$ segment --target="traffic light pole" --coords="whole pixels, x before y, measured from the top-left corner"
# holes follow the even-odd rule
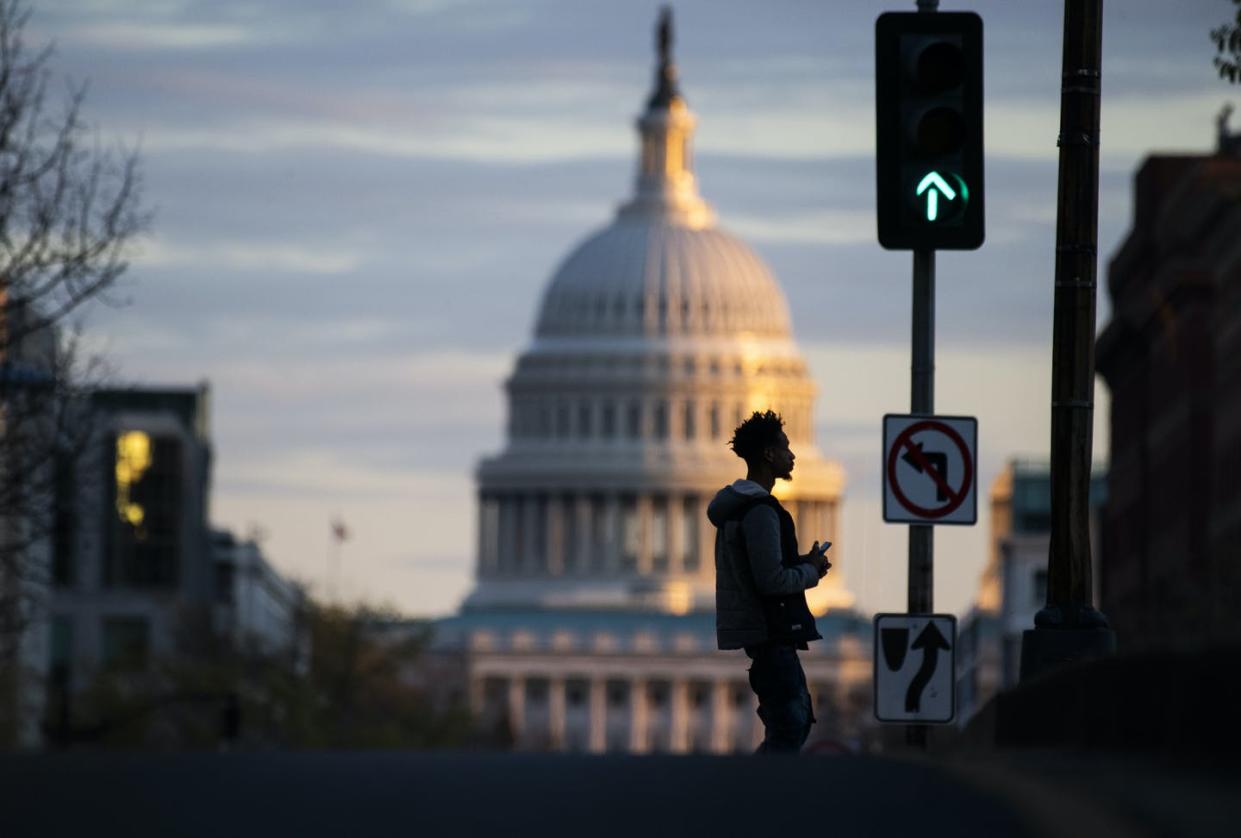
[[[1051,540],[1048,562],[1048,603],[1035,617],[1035,628],[1023,633],[1020,677],[1023,681],[1070,661],[1101,657],[1115,652],[1116,639],[1103,615],[1092,607],[1092,567],[1089,522],[1089,497],[1092,450],[1100,101],[1102,0],[1066,0],[1064,21],[1054,299],[1051,426]]]
[[[911,354],[911,413],[931,416],[934,412],[935,338],[935,250],[914,250],[913,255]],[[933,526],[928,524],[910,524],[908,536],[907,612],[911,614],[933,614]],[[906,742],[911,748],[926,749],[928,729],[926,725],[909,725],[906,729]]]

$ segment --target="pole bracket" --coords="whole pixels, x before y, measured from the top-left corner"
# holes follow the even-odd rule
[[[1093,147],[1098,147],[1100,143],[1098,135],[1085,132],[1074,134],[1059,134],[1057,141],[1057,147],[1063,147],[1067,146],[1072,147],[1078,146]]]
[[[1094,289],[1098,286],[1095,279],[1085,280],[1076,278],[1072,280],[1055,280],[1055,287],[1061,288],[1082,289]]]

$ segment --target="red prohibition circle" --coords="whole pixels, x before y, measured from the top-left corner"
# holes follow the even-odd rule
[[[896,437],[889,453],[887,468],[888,483],[899,503],[909,511],[924,518],[935,519],[942,518],[959,508],[967,495],[972,478],[972,464],[967,445],[961,436],[948,425],[934,420],[922,420],[909,425]],[[963,477],[960,489],[952,493],[955,495],[945,506],[935,509],[926,508],[911,502],[901,489],[896,477],[896,468],[897,456],[907,443],[911,443],[913,434],[927,430],[943,433],[954,443],[961,454],[963,466]]]

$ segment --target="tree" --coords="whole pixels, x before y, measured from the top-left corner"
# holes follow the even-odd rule
[[[82,115],[85,85],[70,85],[63,97],[52,96],[51,46],[29,51],[22,35],[30,13],[19,0],[0,0],[0,689],[16,682],[21,640],[39,599],[54,575],[54,555],[70,503],[64,495],[90,426],[81,389],[94,378],[99,366],[79,357],[76,319],[85,303],[102,295],[127,268],[127,250],[150,219],[141,206],[139,159],[134,151],[100,149]],[[0,694],[0,741],[6,709],[12,714],[13,691]]]
[[[1241,81],[1241,0],[1232,0],[1233,5],[1237,7],[1233,22],[1219,26],[1211,31],[1210,36],[1216,46],[1217,52],[1214,62],[1220,76],[1235,84]]]
[[[140,666],[119,665],[102,671],[71,703],[51,707],[46,738],[54,745],[73,747],[195,749],[219,747],[264,748],[432,749],[491,745],[491,741],[475,729],[463,696],[436,698],[443,685],[427,655],[429,629],[389,631],[400,620],[395,611],[362,605],[347,608],[308,602],[305,617],[310,650],[309,659],[257,650],[228,642],[203,625],[186,628],[197,635],[181,644],[196,651]]]

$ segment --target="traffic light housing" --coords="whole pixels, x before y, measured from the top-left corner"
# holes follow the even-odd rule
[[[982,20],[973,12],[891,12],[880,15],[876,23],[876,109],[878,238],[886,249],[926,250],[979,248],[985,239],[983,140],[983,109]]]

